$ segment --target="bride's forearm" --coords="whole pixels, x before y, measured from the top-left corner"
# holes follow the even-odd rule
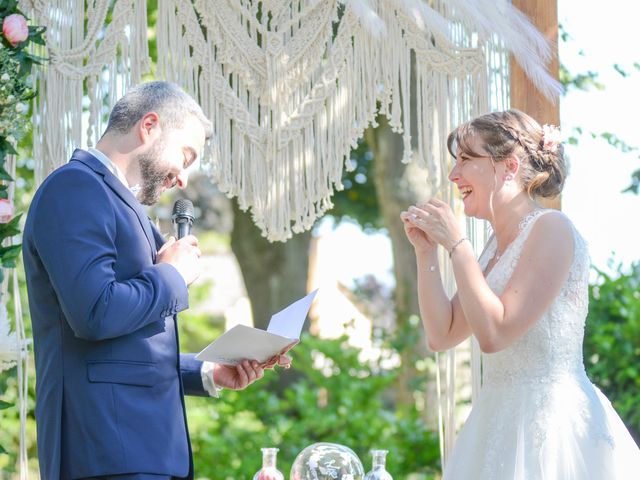
[[[490,288],[476,259],[470,242],[464,242],[455,249],[452,255],[452,264],[457,286],[457,294],[468,325],[479,343],[482,350],[486,352],[496,351],[500,349],[499,328],[504,316],[504,307],[500,299]]]
[[[451,329],[453,314],[451,302],[443,288],[437,256],[437,252],[435,250],[425,253],[416,253],[417,265],[417,278],[419,307],[430,350],[438,351],[449,347],[442,347],[449,344],[447,339]]]

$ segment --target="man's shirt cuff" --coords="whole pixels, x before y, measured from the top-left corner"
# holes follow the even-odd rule
[[[211,397],[219,398],[219,393],[222,389],[222,387],[219,387],[215,384],[213,376],[214,369],[216,364],[213,362],[203,361],[201,369],[201,375],[203,387]]]

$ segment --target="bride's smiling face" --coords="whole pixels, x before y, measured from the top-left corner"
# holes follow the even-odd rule
[[[482,146],[482,140],[478,137],[471,137],[467,143],[468,148],[457,148],[455,164],[449,175],[449,180],[456,184],[463,200],[465,215],[483,219],[491,219],[491,199],[497,190],[498,170],[504,168],[503,162],[494,162]]]

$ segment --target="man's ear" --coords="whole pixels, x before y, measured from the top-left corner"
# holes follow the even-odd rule
[[[144,115],[140,120],[138,124],[138,132],[141,142],[145,143],[150,140],[154,140],[160,133],[160,123],[158,114],[154,112],[149,112]]]

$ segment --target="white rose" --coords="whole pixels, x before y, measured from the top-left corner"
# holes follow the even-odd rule
[[[26,105],[20,102],[15,105],[15,111],[18,113],[23,113],[25,110],[26,112]]]
[[[10,77],[8,73],[4,73],[0,76],[0,80],[4,82],[8,82],[10,79]]]

